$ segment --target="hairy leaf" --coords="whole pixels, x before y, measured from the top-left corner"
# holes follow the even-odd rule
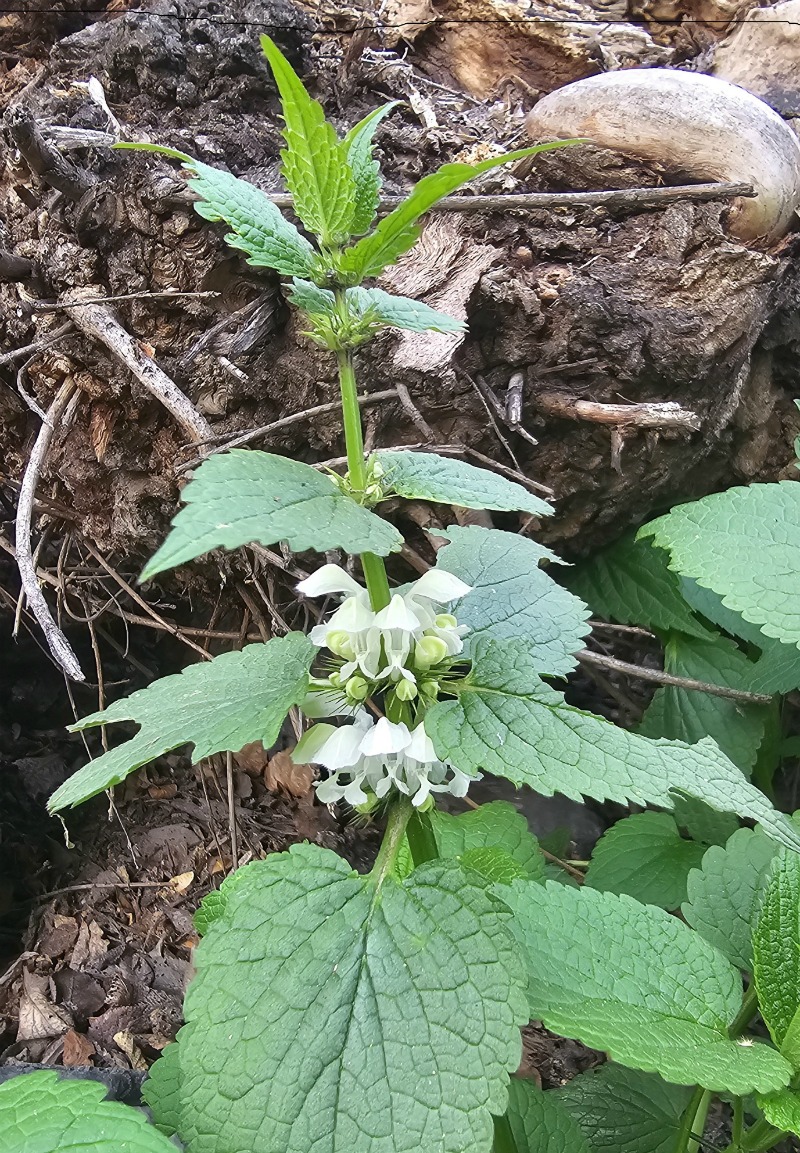
[[[270,38],[263,34],[261,44],[272,71],[280,96],[285,127],[283,133],[287,146],[281,153],[285,180],[293,198],[294,208],[306,227],[317,236],[323,246],[341,244],[351,237],[356,199],[356,181],[348,160],[347,148],[338,140],[334,127],[326,120],[320,104],[311,98],[289,62]]]
[[[605,894],[589,888],[574,889],[549,881],[545,885],[516,880],[512,885],[494,888],[514,914],[513,927],[526,953],[530,1014],[556,1033],[577,1038],[589,1046],[607,1051],[612,1060],[648,1072],[656,1072],[678,1084],[699,1084],[709,1089],[744,1094],[754,1090],[768,1092],[787,1085],[792,1069],[780,1055],[765,1044],[730,1040],[727,1030],[741,1007],[742,989],[740,975],[720,953],[678,919],[652,905],[644,906],[625,895]]]
[[[589,630],[587,607],[539,567],[541,561],[558,559],[542,545],[513,533],[471,526],[450,528],[436,533],[452,542],[438,552],[437,566],[456,575],[472,587],[472,591],[459,601],[454,609],[460,623],[471,628],[465,639],[465,650],[469,656],[482,639],[505,640],[514,638],[524,643],[532,663],[540,675],[556,675],[569,673],[577,664],[574,654],[583,647],[583,639]]]
[[[194,207],[198,214],[210,221],[225,221],[233,230],[224,238],[228,244],[245,252],[251,266],[272,268],[284,275],[302,277],[310,274],[315,256],[314,248],[285,217],[265,193],[247,181],[203,163],[173,149],[148,144],[124,144],[116,147],[153,152],[181,160],[185,168],[193,174],[189,181],[189,187],[199,198]]]
[[[800,1007],[800,855],[783,851],[775,855],[768,872],[761,904],[753,929],[753,973],[761,1014],[775,1043],[796,1068],[800,1067],[800,1043],[796,1018]]]
[[[591,1148],[576,1122],[554,1092],[544,1092],[531,1081],[518,1077],[512,1077],[509,1090],[509,1102],[506,1120],[518,1153],[591,1153]],[[496,1141],[494,1150],[498,1153],[502,1146]]]
[[[50,813],[75,806],[124,780],[130,773],[165,753],[191,743],[194,764],[221,751],[238,751],[246,744],[260,739],[268,748],[277,738],[288,710],[302,701],[308,690],[309,670],[316,650],[305,635],[295,632],[262,644],[247,645],[244,649],[221,654],[209,662],[192,665],[179,674],[165,677],[100,711],[87,716],[72,727],[73,731],[121,721],[134,721],[141,727],[134,737],[102,754],[78,771],[55,792],[48,803]]]
[[[504,848],[494,847],[477,847],[469,849],[458,856],[457,860],[462,867],[473,870],[482,876],[487,882],[507,884],[518,878],[530,879],[528,871],[513,858]]]
[[[764,737],[770,705],[752,704],[673,686],[666,686],[657,690],[643,718],[639,730],[644,736],[676,739],[692,744],[706,737],[714,739],[724,753],[749,776]],[[665,672],[731,688],[747,689],[755,666],[731,641],[721,636],[702,640],[681,634],[671,633],[665,646]]]
[[[752,967],[752,928],[760,902],[770,864],[777,851],[775,843],[759,830],[739,829],[733,834],[724,847],[712,846],[706,852],[698,869],[691,872],[687,884],[687,898],[681,909],[686,921],[729,958],[739,968],[750,971]]]
[[[157,574],[221,546],[230,550],[253,542],[270,545],[283,540],[297,553],[310,549],[322,552],[339,547],[353,554],[369,551],[383,556],[402,547],[402,536],[395,528],[342,493],[325,475],[302,462],[254,450],[234,450],[223,455],[215,455],[203,462],[181,495],[186,505],[175,515],[169,536],[145,568],[140,579],[145,582]]]
[[[346,289],[345,296],[351,316],[355,318],[366,318],[372,328],[393,327],[414,331],[463,332],[464,323],[419,301],[410,298],[392,295],[379,289],[355,287]],[[320,288],[311,282],[295,278],[293,282],[289,300],[312,315],[320,315],[331,318],[335,315],[335,296],[331,290]]]
[[[590,1144],[591,1153],[674,1153],[681,1120],[692,1094],[689,1088],[669,1084],[656,1075],[631,1070],[609,1063],[578,1075],[556,1094],[576,1120]]]
[[[800,848],[800,837],[787,818],[775,811],[768,801],[709,740],[690,746],[673,741],[648,739],[615,726],[598,717],[567,706],[562,695],[538,679],[536,662],[522,641],[494,641],[478,638],[472,649],[474,664],[465,680],[449,687],[458,694],[457,699],[438,702],[426,715],[426,727],[439,757],[470,774],[481,769],[548,795],[557,791],[576,800],[583,796],[671,808],[674,789],[699,798],[717,809],[760,821],[769,835],[787,846]]]
[[[362,235],[368,230],[375,217],[378,207],[381,182],[379,166],[372,154],[373,137],[378,124],[401,102],[391,101],[381,107],[374,109],[349,131],[344,140],[344,145],[355,182],[355,200],[351,231],[354,236]]]
[[[694,615],[682,594],[680,580],[667,566],[668,555],[647,541],[637,540],[635,534],[630,534],[565,573],[563,583],[591,606],[593,612],[607,619],[665,632],[675,630],[700,639],[708,639],[714,635]]]
[[[179,1133],[192,1153],[268,1149],[291,1153],[404,1153],[485,1153],[491,1144],[492,1116],[506,1110],[508,1073],[517,1067],[521,1050],[519,1024],[527,1019],[519,962],[501,905],[453,861],[424,864],[402,882],[389,875],[361,877],[331,851],[304,844],[246,867],[259,882],[233,890],[219,929],[213,928],[196,949],[197,975],[188,992],[185,1009],[187,1024],[179,1035],[181,1106]],[[159,1120],[161,1092],[157,1062],[147,1097]],[[165,1096],[169,1107],[175,1096],[167,1084]]]
[[[721,813],[695,798],[679,795],[675,800],[673,811],[677,825],[692,839],[706,845],[724,845],[739,827],[739,820],[732,814]]]
[[[440,858],[461,858],[464,854],[480,849],[500,847],[522,868],[529,879],[541,879],[544,875],[544,858],[524,816],[511,803],[499,801],[482,805],[477,809],[455,816],[437,809],[431,810],[429,817]]]
[[[681,837],[674,818],[667,813],[645,812],[621,820],[605,833],[596,846],[584,882],[592,888],[615,893],[625,893],[645,904],[654,904],[666,909],[677,909],[686,897],[688,876],[691,869],[700,865],[704,852],[704,846]]]
[[[733,488],[681,506],[640,529],[640,536],[652,537],[656,544],[670,551],[670,568],[720,595],[725,606],[740,613],[748,621],[757,624],[767,636],[800,646],[800,567],[796,564],[800,542],[800,487],[795,480]]]
[[[780,1130],[800,1135],[800,1093],[790,1089],[786,1089],[770,1094],[760,1095],[757,1100],[766,1120]]]
[[[462,333],[465,329],[465,322],[433,308],[421,301],[389,293],[377,288],[356,287],[346,290],[346,296],[357,315],[368,316],[377,324],[417,332],[433,331],[443,333]]]
[[[518,484],[489,471],[463,462],[427,452],[393,451],[379,451],[376,455],[386,474],[383,480],[384,485],[404,498],[428,500],[470,508],[527,512],[537,516],[551,515],[553,510],[550,505]]]
[[[575,142],[571,141],[559,141],[515,151],[473,165],[458,163],[443,165],[439,170],[424,177],[416,184],[405,201],[380,221],[373,232],[344,253],[344,268],[361,278],[377,276],[416,243],[420,233],[417,220],[440,200],[477,176],[496,167],[557,147],[562,147]]]
[[[95,1081],[61,1080],[55,1072],[42,1070],[17,1076],[0,1085],[0,1153],[122,1153],[176,1153],[173,1144],[148,1121],[142,1112],[117,1102],[104,1100],[106,1088]]]

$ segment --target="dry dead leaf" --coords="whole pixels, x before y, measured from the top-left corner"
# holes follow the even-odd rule
[[[108,944],[104,937],[101,929],[97,922],[92,921],[88,925],[84,922],[80,928],[77,941],[70,960],[71,967],[75,969],[90,968],[96,968],[99,961],[104,957],[108,950]]]
[[[71,1016],[64,1008],[53,1004],[45,990],[48,984],[47,978],[35,976],[27,970],[23,970],[23,990],[20,1002],[17,1042],[27,1041],[61,1036],[69,1030],[73,1023]]]
[[[137,1044],[134,1035],[128,1031],[121,1031],[114,1034],[114,1041],[122,1051],[128,1058],[134,1070],[143,1071],[147,1071],[148,1065]]]
[[[171,878],[169,884],[172,890],[180,894],[186,892],[194,880],[194,872],[188,871]]]
[[[258,741],[246,745],[238,752],[233,755],[234,763],[241,769],[250,776],[257,777],[261,775],[267,765],[268,757],[262,743]]]
[[[267,789],[274,792],[280,791],[298,798],[307,796],[310,792],[315,773],[314,767],[307,764],[296,764],[291,760],[291,750],[282,750],[274,755],[269,761],[265,770],[265,782]]]
[[[63,1064],[70,1067],[83,1066],[90,1064],[90,1058],[95,1054],[95,1049],[91,1041],[85,1035],[77,1033],[71,1029],[64,1035]]]
[[[98,462],[102,462],[106,453],[117,417],[117,409],[101,400],[92,404],[89,431],[91,444]]]

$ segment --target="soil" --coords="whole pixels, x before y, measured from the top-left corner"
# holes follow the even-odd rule
[[[269,30],[341,128],[385,100],[403,100],[376,134],[387,194],[399,193],[444,160],[475,159],[522,143],[522,120],[538,91],[598,70],[597,58],[545,40],[525,75],[499,75],[501,52],[485,41],[479,76],[433,25],[418,40],[374,29],[360,7],[318,4],[313,13],[286,0],[145,0],[128,13],[126,0],[29,0],[25,12],[0,16],[0,105],[5,145],[0,200],[0,633],[7,638],[19,614],[19,639],[5,646],[0,678],[0,1027],[0,1059],[142,1069],[175,1034],[194,941],[191,912],[232,867],[226,763],[193,768],[179,755],[163,758],[118,789],[113,805],[99,800],[68,817],[69,834],[44,816],[43,799],[87,757],[81,738],[64,730],[76,718],[198,658],[306,623],[290,589],[312,559],[259,549],[209,557],[138,590],[135,576],[162,538],[198,449],[174,420],[113,356],[52,305],[79,289],[109,304],[120,323],[184,391],[221,439],[297,416],[252,443],[313,463],[342,457],[342,429],[336,413],[302,414],[337,397],[331,360],[299,332],[276,276],[250,267],[223,243],[223,230],[199,219],[175,165],[159,157],[110,151],[114,136],[165,143],[277,191],[280,138],[277,99],[258,47],[258,32]],[[432,214],[419,248],[383,284],[466,312],[470,337],[459,347],[386,335],[359,358],[359,376],[369,391],[395,395],[364,407],[369,446],[429,443],[485,458],[531,485],[553,491],[557,512],[536,534],[568,558],[583,556],[670,505],[737,483],[793,476],[799,288],[796,234],[769,253],[734,242],[726,232],[726,206],[685,202],[664,206]],[[336,817],[314,801],[310,779],[292,776],[278,750],[247,749],[231,766],[239,863],[305,838],[336,849],[361,869],[370,866],[377,830]],[[37,488],[35,554],[40,578],[89,680],[66,687],[20,597],[11,543],[19,483],[41,422],[31,403],[46,409],[65,381],[75,382],[77,401],[57,432]],[[530,171],[485,177],[480,192],[656,186],[664,173],[586,147],[539,158]],[[606,426],[554,415],[552,396],[605,403],[675,401],[698,416],[700,432],[630,432],[621,441]],[[617,813],[527,796],[517,799],[539,834],[565,828],[576,857],[584,857]],[[602,1057],[532,1026],[526,1036],[525,1070],[548,1086],[560,1084]],[[441,512],[418,504],[391,511],[411,542],[394,575],[405,580],[432,555],[424,529],[438,526]],[[576,702],[629,723],[648,695],[626,683],[622,696],[579,676],[569,690]],[[651,28],[656,62],[684,64],[722,33],[711,23],[689,39]],[[522,390],[522,428],[506,415],[509,386]],[[520,528],[517,517],[497,516],[497,527]],[[86,84],[95,76],[109,109]],[[493,784],[479,800],[507,793]]]

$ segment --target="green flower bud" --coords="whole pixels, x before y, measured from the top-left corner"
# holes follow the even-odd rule
[[[426,813],[435,807],[435,799],[430,793],[417,809],[417,813]]]
[[[430,700],[436,700],[438,697],[440,686],[438,680],[424,680],[420,686],[420,692],[423,697]]]
[[[428,669],[439,663],[448,655],[447,643],[435,636],[423,636],[414,648],[414,662],[419,669]]]
[[[406,702],[410,702],[416,698],[418,694],[417,686],[412,682],[406,679],[401,679],[395,688],[395,692],[399,700]]]
[[[342,689],[344,686],[342,678],[339,670],[335,670],[328,676],[328,682],[333,689]]]
[[[355,654],[349,634],[343,630],[334,630],[327,635],[326,642],[328,649],[336,655],[348,661],[354,659]]]
[[[442,613],[444,614],[438,614],[435,618],[435,625],[441,629],[453,628],[457,627],[457,618],[451,614]]]
[[[369,694],[370,690],[368,682],[362,677],[356,675],[349,678],[344,687],[346,696],[353,702],[361,702],[365,700]]]

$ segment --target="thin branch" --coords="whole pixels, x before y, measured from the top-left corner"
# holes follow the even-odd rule
[[[668,673],[627,662],[588,650],[582,650],[577,654],[577,659],[584,664],[593,665],[657,684],[672,686],[683,689],[704,692],[710,695],[736,700],[742,703],[764,705],[772,702],[771,696],[718,685],[691,678],[676,676]]]
[[[235,800],[233,770],[233,755],[229,750],[226,754],[226,775],[229,829],[231,843],[232,871],[237,870],[239,858],[238,831],[235,809]]]
[[[50,347],[74,328],[70,321],[58,328],[48,336],[37,340],[29,344],[0,355],[0,368],[17,360],[33,355]]]
[[[593,207],[658,206],[684,201],[702,202],[756,196],[756,192],[751,184],[740,182],[720,182],[664,187],[572,192],[445,196],[432,209],[440,211],[506,211],[513,209],[532,211],[543,208],[581,206]],[[270,198],[278,208],[292,208],[293,200],[289,194],[271,194]],[[389,212],[404,202],[402,197],[386,197],[381,199],[380,210]]]
[[[99,304],[104,305],[124,301],[153,299],[155,300],[193,298],[215,298],[220,296],[219,291],[188,291],[166,290],[157,292],[145,291],[117,295],[105,297],[89,297],[85,299],[50,302],[46,301],[28,301],[26,307],[31,311],[37,313],[46,313],[66,310],[87,305]]]
[[[211,426],[179,388],[143,349],[139,341],[132,337],[104,306],[73,300],[68,302],[74,322],[86,334],[100,341],[175,418],[193,442],[204,442],[214,435]]]
[[[56,623],[39,586],[31,550],[31,528],[36,485],[47,456],[56,427],[66,411],[77,387],[71,379],[63,384],[48,410],[30,454],[20,486],[16,519],[15,554],[21,581],[29,606],[44,634],[50,651],[68,677],[80,682],[85,680],[80,664],[66,637]]]

